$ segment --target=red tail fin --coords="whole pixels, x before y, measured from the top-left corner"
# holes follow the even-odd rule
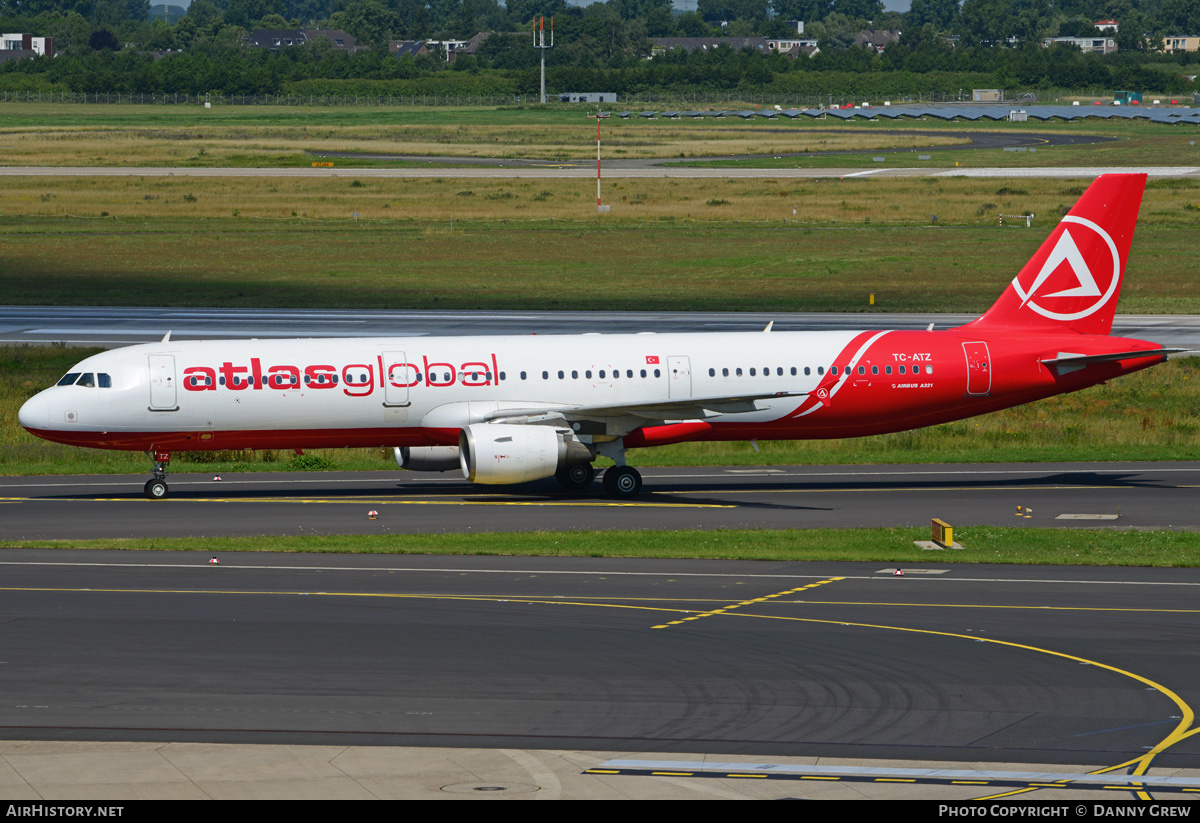
[[[1146,179],[1146,174],[1108,174],[1098,178],[1085,192],[991,308],[968,327],[975,328],[1023,328],[1061,331],[1068,329],[1081,333],[1106,335],[1110,333]]]

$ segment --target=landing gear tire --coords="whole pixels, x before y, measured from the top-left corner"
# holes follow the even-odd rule
[[[555,475],[556,480],[563,488],[574,491],[582,490],[586,488],[593,482],[595,475],[594,467],[588,463],[581,463],[558,469]]]
[[[635,497],[640,493],[642,486],[642,478],[637,470],[629,466],[618,466],[605,471],[603,478],[604,489],[609,496],[622,499],[627,499]]]
[[[151,479],[145,484],[144,489],[145,496],[149,499],[154,500],[165,499],[168,494],[168,487],[164,480],[157,479]]]

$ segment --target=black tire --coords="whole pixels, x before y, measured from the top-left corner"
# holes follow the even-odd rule
[[[557,482],[565,489],[576,491],[585,489],[593,482],[595,475],[594,467],[588,463],[582,463],[559,469],[555,475]]]
[[[642,486],[642,478],[637,470],[629,466],[619,466],[604,471],[603,482],[606,493],[610,496],[621,499],[629,499],[635,497],[640,493]]]
[[[144,491],[145,495],[148,499],[155,500],[165,499],[168,494],[168,487],[165,481],[157,479],[151,479],[144,485]]]

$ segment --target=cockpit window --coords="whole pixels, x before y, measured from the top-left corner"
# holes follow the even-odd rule
[[[101,388],[111,388],[112,384],[110,375],[106,373],[97,373],[98,385]]]
[[[95,387],[95,378],[93,373],[84,373],[76,384],[77,386],[90,387]]]
[[[74,385],[81,374],[77,372],[75,373],[69,373],[59,380],[56,386],[67,386]]]

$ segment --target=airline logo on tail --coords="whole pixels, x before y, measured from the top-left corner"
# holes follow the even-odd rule
[[[1034,266],[1027,266],[1011,283],[1021,299],[1021,307],[1027,307],[1046,318],[1059,321],[1069,321],[1087,317],[1100,309],[1116,294],[1121,277],[1121,263],[1116,244],[1105,230],[1092,221],[1078,216],[1068,215],[1058,224],[1061,231],[1051,251],[1034,275]],[[1033,279],[1026,287],[1021,278],[1027,281]]]

